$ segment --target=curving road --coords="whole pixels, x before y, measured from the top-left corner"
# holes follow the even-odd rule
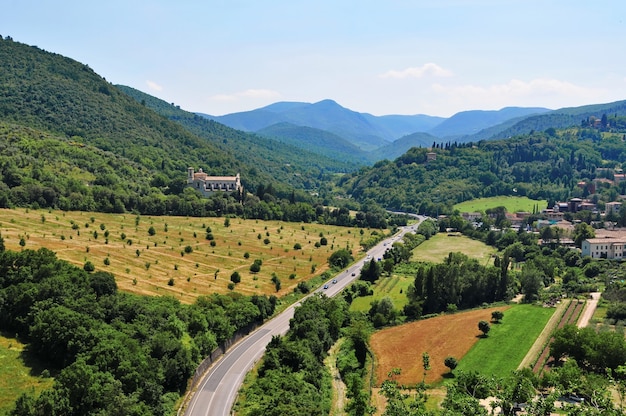
[[[185,416],[228,416],[235,401],[236,396],[246,374],[263,354],[267,345],[275,335],[283,335],[289,330],[289,322],[294,313],[294,308],[300,304],[296,303],[266,323],[244,338],[226,352],[207,372],[201,380],[186,409]],[[350,283],[357,278],[363,265],[373,258],[377,259],[382,257],[388,245],[399,239],[407,232],[414,232],[419,224],[425,217],[416,217],[419,223],[401,228],[399,232],[392,237],[380,243],[367,252],[367,257],[360,260],[334,278],[335,283],[327,282],[327,289],[321,288],[312,293],[324,292],[328,296],[334,296]]]

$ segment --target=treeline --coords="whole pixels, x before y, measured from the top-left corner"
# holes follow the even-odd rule
[[[261,296],[246,297],[235,294],[201,297],[192,305],[183,305],[171,297],[143,297],[118,292],[114,277],[106,272],[89,273],[56,258],[54,253],[48,250],[13,252],[1,249],[0,254],[0,330],[18,337],[29,345],[29,351],[49,364],[48,373],[55,376],[53,387],[36,397],[28,393],[19,398],[11,415],[84,415],[91,414],[114,415],[171,415],[175,403],[185,391],[188,381],[202,358],[239,330],[261,322],[273,313],[277,298]]]
[[[317,295],[306,299],[295,311],[287,335],[283,337],[275,336],[267,346],[263,361],[258,371],[258,376],[251,385],[244,388],[241,394],[246,399],[243,404],[236,405],[237,413],[243,416],[274,416],[293,415],[324,416],[329,414],[331,407],[332,391],[331,376],[323,361],[332,345],[336,342],[341,333],[341,329],[349,323],[348,305],[340,298],[329,298],[323,295]]]
[[[427,161],[426,153],[430,150],[423,148],[413,148],[394,161],[380,161],[370,168],[363,168],[358,172],[345,175],[337,181],[346,194],[360,201],[372,200],[388,209],[432,215],[452,214],[454,204],[475,198],[505,195],[518,195],[552,202],[565,200],[569,197],[582,197],[588,195],[588,189],[576,186],[581,181],[590,182],[604,174],[595,171],[599,167],[621,168],[626,156],[626,144],[623,140],[623,132],[600,135],[597,130],[578,127],[560,131],[551,129],[509,139],[465,144],[449,143],[433,150],[436,154],[436,160]],[[617,185],[603,184],[597,187],[595,198],[599,203],[611,201],[626,190],[626,184],[623,182]]]

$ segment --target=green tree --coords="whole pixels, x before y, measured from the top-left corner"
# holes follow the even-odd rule
[[[574,240],[576,247],[580,248],[584,240],[596,237],[595,236],[595,233],[592,227],[588,223],[581,222],[574,227],[574,231],[572,236]]]
[[[493,311],[491,315],[492,319],[493,322],[499,323],[503,318],[504,314],[502,311],[496,310],[497,311]]]
[[[458,366],[458,361],[456,358],[452,356],[449,356],[444,359],[444,365],[450,369],[450,373],[451,372]]]
[[[483,333],[483,337],[487,337],[489,332],[491,328],[489,323],[487,321],[481,320],[478,324],[478,329]]]
[[[341,249],[336,251],[328,258],[328,262],[331,267],[338,269],[342,269],[348,266],[354,259],[351,253],[346,249]]]
[[[231,275],[230,278],[231,282],[235,284],[241,283],[240,282],[241,280],[241,276],[238,271],[234,271]]]

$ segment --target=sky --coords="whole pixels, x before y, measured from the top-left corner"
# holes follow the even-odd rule
[[[577,0],[225,0],[0,0],[0,35],[71,58],[88,65],[110,83],[130,86],[190,111],[216,115],[252,110],[280,101],[317,102],[328,98],[351,110],[375,115],[420,114],[444,117],[466,110],[495,110],[510,106],[559,108],[626,100],[626,1],[618,0],[581,1]]]

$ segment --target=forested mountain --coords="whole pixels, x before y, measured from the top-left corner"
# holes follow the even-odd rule
[[[331,100],[324,100],[313,104],[281,102],[255,110],[221,116],[203,115],[232,127],[248,131],[257,131],[281,122],[328,131],[349,141],[365,151],[371,151],[387,144],[402,136],[418,131],[424,131],[433,127],[445,119],[423,115],[404,116],[400,115],[391,115],[378,117],[370,114],[356,112],[345,108]]]
[[[498,139],[511,137],[522,134],[527,134],[534,131],[543,131],[549,128],[565,128],[575,126],[587,126],[591,117],[599,120],[603,114],[610,116],[622,116],[626,115],[626,101],[618,101],[616,102],[558,109],[541,114],[515,119],[517,122],[511,125],[511,120],[500,125],[496,126],[466,137],[461,141],[477,141],[487,139]]]
[[[353,166],[356,164],[362,165],[371,163],[370,159],[371,155],[363,151],[356,146],[341,137],[329,132],[310,127],[297,126],[290,123],[281,122],[262,129],[257,131],[257,134],[289,144],[312,153],[322,155],[335,160],[346,162]]]
[[[405,153],[413,147],[418,147],[429,148],[435,143],[440,141],[440,139],[427,133],[422,133],[418,132],[400,138],[391,143],[372,152],[371,153],[371,160],[395,159]]]
[[[533,108],[508,107],[495,111],[491,111],[475,110],[459,112],[426,132],[434,136],[445,139],[455,139],[462,136],[472,135],[490,127],[495,126],[513,119],[524,118],[530,115],[545,113],[551,110],[544,108]]]
[[[262,171],[282,182],[301,189],[317,189],[320,183],[317,179],[327,174],[354,171],[356,167],[363,164],[351,159],[333,157],[332,151],[325,154],[319,149],[312,151],[305,146],[270,138],[233,129],[215,121],[208,120],[193,113],[182,110],[176,106],[127,86],[117,85],[119,89],[140,103],[175,122],[180,124],[199,137],[207,140],[218,148],[236,155],[237,159],[249,166],[255,166],[257,171]]]
[[[8,37],[0,42],[0,207],[24,205],[80,210],[94,210],[110,212],[136,211],[155,214],[199,215],[213,209],[193,193],[183,192],[188,166],[202,168],[210,174],[229,175],[240,173],[244,187],[254,192],[259,185],[270,186],[275,196],[294,195],[293,188],[303,190],[296,193],[300,199],[309,197],[305,189],[315,189],[326,180],[327,174],[354,169],[354,165],[307,153],[279,142],[239,132],[162,102],[145,98],[142,104],[109,83],[84,64],[65,57],[14,41]],[[150,109],[147,103],[152,104],[163,116]]]
[[[359,201],[374,201],[388,209],[431,214],[450,213],[455,203],[479,197],[501,195],[520,195],[538,199],[561,200],[573,195],[584,196],[584,190],[576,186],[582,180],[589,182],[596,178],[596,167],[622,168],[626,158],[626,145],[624,141],[625,123],[626,117],[607,117],[607,125],[617,126],[613,129],[577,128],[557,131],[552,129],[510,139],[461,144],[451,143],[435,147],[436,160],[427,162],[426,154],[429,150],[422,148],[413,148],[395,160],[378,162],[372,168],[363,168],[357,173],[344,176],[339,183],[347,195]],[[617,195],[626,193],[626,182],[621,182],[618,187],[599,187],[596,197],[599,201],[613,200]]]

